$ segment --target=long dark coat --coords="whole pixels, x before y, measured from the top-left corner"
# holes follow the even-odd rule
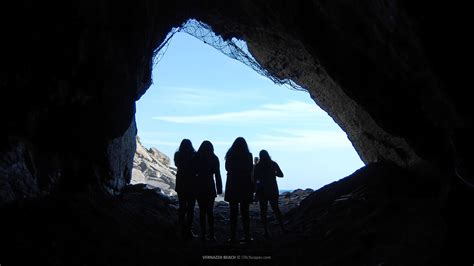
[[[228,202],[251,202],[253,196],[254,186],[251,179],[253,165],[252,154],[248,153],[247,155],[239,157],[231,156],[226,159],[225,167],[227,171],[227,177],[225,189],[225,195],[224,200]]]
[[[194,154],[191,156],[188,155],[184,156],[177,151],[174,156],[174,161],[177,168],[176,181],[175,189],[178,194],[182,196],[193,196],[193,188],[195,181],[195,170],[193,166],[193,160]]]
[[[218,157],[213,154],[212,156],[208,157],[209,156],[202,157],[197,154],[194,158],[193,162],[196,173],[196,180],[194,188],[195,194],[197,198],[210,197],[215,198],[217,195],[217,193],[222,193],[222,182],[220,172],[220,166]],[[215,177],[215,183],[214,180],[214,175]]]
[[[254,177],[257,183],[258,183],[257,188],[257,198],[264,200],[273,200],[278,199],[279,195],[278,184],[277,186],[276,176],[283,177],[283,174],[279,166],[276,162],[272,161],[264,162],[260,161],[255,167],[254,173]]]

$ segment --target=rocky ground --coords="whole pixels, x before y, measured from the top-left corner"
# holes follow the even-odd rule
[[[230,231],[230,221],[229,204],[224,201],[221,200],[215,201],[214,208],[215,226],[217,242],[224,242],[228,239]],[[291,210],[299,205],[301,201],[312,193],[312,189],[298,189],[291,192],[286,192],[280,195],[279,202],[279,206],[282,214],[286,214]],[[252,237],[259,240],[263,240],[263,229],[260,220],[260,208],[258,202],[253,202],[250,206],[249,212],[250,214]],[[281,233],[274,216],[270,205],[268,205],[268,219],[271,227],[278,226],[271,231],[274,235],[278,235]],[[196,201],[194,221],[193,228],[193,232],[198,235],[200,234],[199,217],[199,208]],[[177,212],[178,206],[177,200],[174,196],[171,201],[171,205]],[[243,238],[243,234],[240,217],[239,220],[238,234]]]
[[[221,201],[216,203],[215,212],[216,242],[184,241],[180,238],[177,222],[177,203],[156,190],[146,189],[146,185],[131,185],[119,197],[107,196],[98,192],[62,194],[33,201],[23,201],[1,207],[2,219],[0,229],[2,244],[8,244],[0,250],[1,265],[28,265],[32,263],[50,265],[158,265],[164,263],[168,265],[226,264],[235,265],[413,265],[452,265],[449,257],[443,257],[446,229],[441,213],[438,186],[433,178],[424,178],[387,163],[376,163],[364,167],[349,176],[313,192],[300,190],[280,196],[280,204],[288,232],[282,235],[269,209],[271,239],[263,239],[259,218],[258,203],[251,206],[251,230],[254,241],[247,244],[230,244],[226,242],[230,232],[228,205]],[[198,210],[196,206],[195,233],[199,233]],[[243,237],[239,220],[239,237]]]
[[[192,264],[196,262],[215,264],[230,263],[234,265],[253,263],[273,265],[276,261],[272,247],[272,242],[289,236],[282,233],[277,223],[270,206],[268,213],[269,227],[271,236],[270,239],[265,239],[263,235],[263,228],[260,221],[260,213],[258,201],[250,204],[250,225],[252,237],[254,241],[250,243],[226,243],[230,233],[229,206],[227,202],[223,201],[216,201],[214,209],[216,242],[203,241],[196,239],[183,242],[184,251],[186,255],[186,263]],[[299,206],[300,202],[314,191],[310,189],[298,189],[291,192],[286,192],[280,195],[279,201],[279,205],[283,215],[287,214],[291,210]],[[199,218],[199,210],[196,205],[193,230],[196,235],[200,235]],[[240,239],[244,236],[240,217],[239,217],[237,229],[237,238]],[[177,210],[178,206],[176,200],[170,205]],[[288,226],[288,222],[284,223]]]
[[[314,192],[300,190],[280,197],[280,205],[284,214],[284,223],[289,231],[283,235],[274,219],[270,216],[272,237],[268,240],[263,238],[259,217],[258,204],[251,205],[251,222],[252,234],[255,240],[249,244],[229,244],[225,242],[229,235],[228,206],[223,202],[216,203],[216,242],[189,241],[184,245],[187,262],[192,263],[197,261],[218,265],[224,261],[233,265],[255,264],[274,265],[444,265],[442,256],[445,225],[441,217],[438,195],[436,191],[436,181],[416,176],[391,164],[377,163],[363,168],[350,176],[328,185]],[[195,223],[195,233],[199,232],[199,224]]]

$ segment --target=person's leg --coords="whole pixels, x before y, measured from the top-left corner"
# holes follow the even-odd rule
[[[200,238],[201,240],[205,240],[206,232],[206,216],[207,212],[208,204],[207,198],[198,198],[199,211],[200,225],[201,230],[200,234]]]
[[[240,203],[240,207],[241,213],[243,226],[245,238],[245,240],[251,240],[250,233],[250,228],[249,209],[249,202],[242,202]]]
[[[230,217],[231,229],[231,233],[230,240],[233,241],[236,239],[236,230],[238,211],[238,202],[231,202],[229,203],[230,211]]]
[[[262,225],[264,229],[264,233],[265,237],[267,237],[269,236],[268,229],[267,210],[268,206],[268,200],[261,198],[260,200],[259,198],[260,212],[260,213]]]
[[[214,204],[214,197],[210,197],[208,200],[207,216],[209,229],[209,240],[214,241],[215,241],[214,230],[214,216],[213,212]]]
[[[189,234],[191,237],[195,237],[193,232],[192,231],[192,226],[194,217],[194,213],[195,203],[196,199],[193,197],[188,197],[187,201],[186,220],[186,229]]]
[[[281,212],[279,208],[278,201],[278,199],[273,199],[269,201],[274,214],[280,226],[282,231],[285,232],[286,232],[286,230],[284,226]]]
[[[178,210],[178,221],[182,235],[184,236],[186,233],[186,227],[185,216],[187,209],[187,203],[186,199],[183,194],[178,194],[179,209]]]

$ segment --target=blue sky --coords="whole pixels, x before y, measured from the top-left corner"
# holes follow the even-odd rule
[[[345,134],[326,112],[320,109],[306,92],[292,90],[285,86],[279,86],[238,61],[231,59],[212,47],[185,33],[176,33],[172,39],[167,51],[153,70],[153,84],[137,103],[136,117],[139,135],[143,144],[147,147],[155,147],[172,158],[182,139],[189,138],[197,150],[202,141],[209,140],[214,144],[215,152],[221,163],[221,173],[224,181],[226,177],[224,156],[235,138],[241,136],[245,138],[253,155],[258,156],[260,149],[266,149],[282,169],[286,177],[278,179],[279,189],[311,188],[315,189],[346,176],[364,165]]]

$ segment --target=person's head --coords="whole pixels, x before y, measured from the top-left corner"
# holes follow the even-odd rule
[[[195,151],[195,150],[192,145],[192,142],[188,139],[183,139],[178,149],[178,152],[183,153],[194,153]]]
[[[214,149],[212,143],[210,141],[206,140],[204,141],[203,141],[199,148],[197,152],[200,155],[210,155],[214,153]]]
[[[243,155],[250,153],[246,140],[242,137],[238,137],[233,143],[226,154],[226,159],[230,156],[234,156],[234,155],[238,156]]]
[[[271,158],[269,154],[266,150],[261,150],[259,154],[260,157],[260,161],[264,162],[271,161]]]
[[[254,157],[254,164],[257,164],[259,161],[259,157]]]

